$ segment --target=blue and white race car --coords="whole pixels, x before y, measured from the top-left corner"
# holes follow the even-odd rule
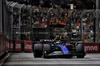
[[[51,42],[53,43],[45,44],[41,45],[43,44],[35,44],[34,47],[34,57],[42,57],[43,55],[44,58],[53,57],[67,57],[72,58],[73,56],[77,56],[77,58],[84,58],[86,54],[86,50],[85,52],[83,44],[78,44],[78,43],[73,46],[72,44],[65,44],[65,42],[60,40],[56,40],[56,41]]]

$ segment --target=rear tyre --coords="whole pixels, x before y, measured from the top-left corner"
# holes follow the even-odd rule
[[[76,47],[76,52],[80,55],[77,55],[77,58],[84,58],[85,54],[84,52],[84,48],[83,44],[77,44]]]
[[[51,51],[51,45],[49,44],[44,44],[43,55],[44,58],[48,58],[48,55]]]
[[[46,51],[43,51],[43,58],[48,58]]]
[[[35,44],[34,47],[34,56],[35,58],[40,57],[43,55],[43,45],[41,44]]]

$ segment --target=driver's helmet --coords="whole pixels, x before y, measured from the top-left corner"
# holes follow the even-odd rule
[[[55,41],[56,40],[60,40],[60,35],[56,35]]]

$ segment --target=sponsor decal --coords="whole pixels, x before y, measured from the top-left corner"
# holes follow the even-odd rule
[[[16,40],[15,43],[15,51],[21,51],[21,40]]]
[[[33,51],[32,48],[32,41],[24,41],[24,51],[32,52]]]
[[[13,48],[13,44],[12,42],[10,48]]]
[[[25,49],[32,49],[32,45],[28,45],[28,43],[25,47]]]
[[[85,50],[90,50],[93,51],[91,50],[96,51],[98,50],[98,46],[85,46]]]
[[[16,44],[16,49],[20,49],[21,48],[21,44]]]
[[[85,49],[87,53],[99,53],[99,43],[83,43]]]
[[[65,48],[65,47],[66,46],[62,47]]]

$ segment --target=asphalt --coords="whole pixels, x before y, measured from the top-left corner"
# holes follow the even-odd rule
[[[3,66],[100,66],[100,54],[87,54],[85,58],[79,58],[75,57],[71,58],[50,58],[46,59],[42,58],[34,58],[33,53],[14,53],[10,54],[10,55],[7,60],[3,63]]]

